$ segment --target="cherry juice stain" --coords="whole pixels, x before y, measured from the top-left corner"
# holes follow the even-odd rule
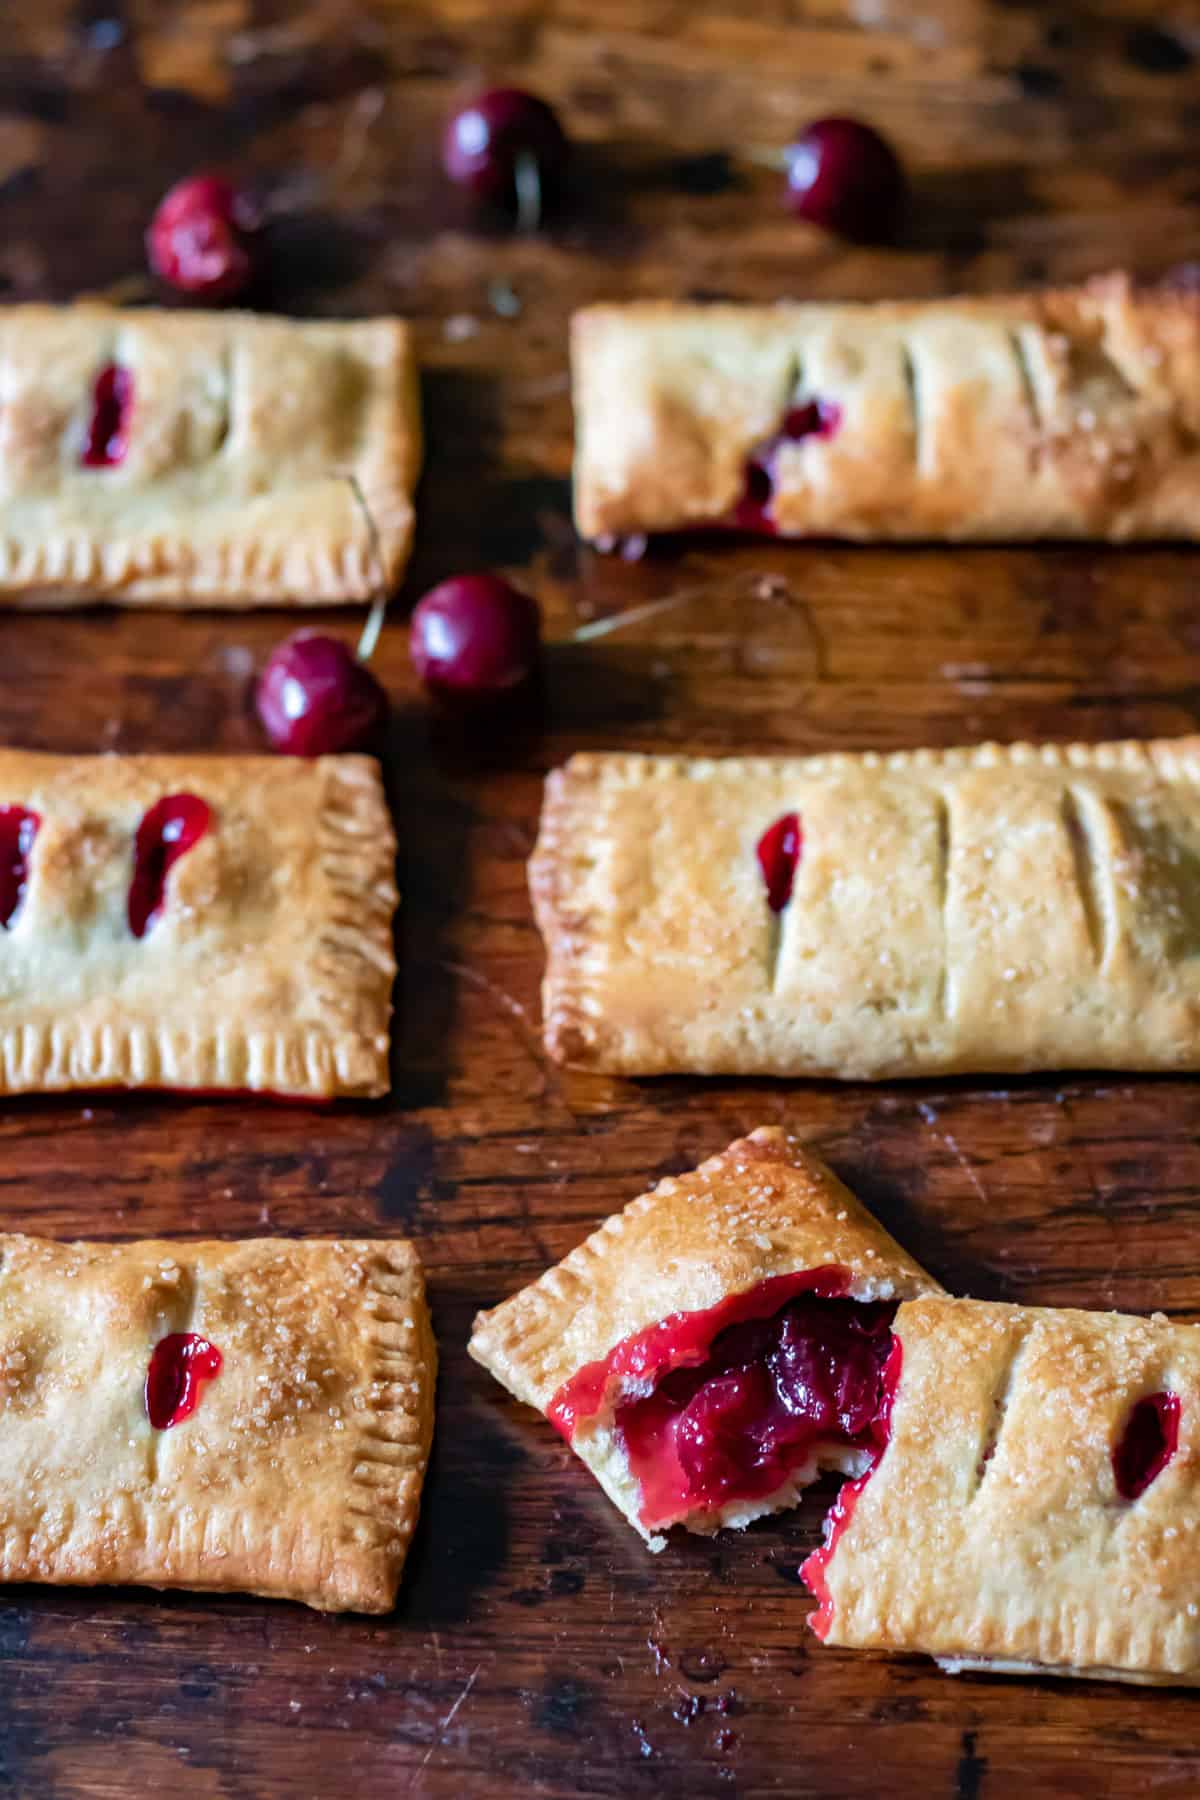
[[[128,898],[128,923],[134,936],[141,939],[157,920],[164,902],[167,876],[172,866],[203,837],[212,822],[211,810],[205,801],[192,794],[183,793],[163,797],[147,811],[137,829],[134,853],[134,867]]]
[[[151,1425],[157,1430],[170,1429],[191,1415],[199,1403],[202,1384],[217,1377],[221,1371],[223,1359],[220,1351],[205,1338],[195,1333],[173,1333],[159,1341],[152,1353],[145,1384],[145,1409]]]
[[[20,805],[0,806],[0,927],[10,928],[23,900],[29,873],[29,860],[41,821],[38,814]]]
[[[109,468],[118,466],[123,462],[128,446],[128,435],[133,403],[133,378],[130,370],[111,362],[99,371],[93,387],[92,405],[82,457],[83,466],[90,468]]]
[[[1171,1461],[1177,1450],[1181,1409],[1178,1395],[1164,1391],[1147,1396],[1138,1401],[1131,1410],[1121,1436],[1112,1453],[1112,1461],[1117,1490],[1122,1498],[1130,1502],[1139,1498]]]

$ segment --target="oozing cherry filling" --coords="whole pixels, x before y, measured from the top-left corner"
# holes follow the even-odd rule
[[[129,425],[133,401],[133,376],[127,368],[115,363],[103,367],[96,378],[93,389],[92,406],[82,457],[83,465],[90,468],[114,467],[122,462],[127,451]]]
[[[775,492],[777,455],[782,445],[812,437],[827,439],[836,434],[841,422],[841,408],[833,402],[813,398],[790,407],[776,433],[752,449],[745,463],[743,492],[735,507],[732,522],[739,529],[773,535],[779,528],[770,512]]]
[[[783,815],[764,831],[755,849],[767,891],[768,905],[773,912],[780,913],[791,900],[795,875],[803,849],[803,834],[799,814],[792,812]]]
[[[205,1338],[195,1333],[171,1333],[155,1345],[148,1368],[145,1386],[145,1409],[151,1425],[159,1431],[175,1426],[194,1412],[199,1402],[202,1383],[215,1378],[221,1371],[223,1358],[220,1351]]]
[[[824,1640],[832,1620],[833,1605],[825,1574],[839,1539],[849,1523],[859,1496],[870,1478],[890,1439],[892,1411],[902,1369],[902,1343],[898,1337],[890,1337],[890,1352],[882,1369],[878,1408],[872,1428],[871,1444],[874,1454],[870,1467],[856,1478],[843,1484],[825,1522],[825,1539],[822,1545],[810,1554],[800,1569],[800,1576],[819,1603],[808,1622],[817,1636]]]
[[[893,1303],[866,1304],[843,1298],[849,1278],[844,1268],[828,1267],[769,1280],[706,1311],[675,1315],[618,1345],[607,1358],[580,1371],[554,1398],[549,1415],[569,1441],[580,1424],[633,1385],[640,1395],[617,1403],[614,1420],[641,1491],[640,1517],[647,1527],[665,1526],[696,1509],[712,1510],[734,1500],[763,1498],[778,1489],[818,1444],[873,1449],[882,1393],[882,1377],[892,1344]]]
[[[5,930],[10,927],[23,899],[29,872],[29,860],[40,823],[39,814],[19,805],[0,806],[0,924]]]
[[[199,841],[211,824],[211,811],[207,803],[195,795],[183,793],[163,797],[147,811],[138,827],[135,841],[133,874],[128,897],[128,922],[133,935],[141,939],[157,919],[164,903],[167,876],[172,866]]]
[[[1118,1492],[1124,1500],[1136,1500],[1168,1465],[1177,1450],[1181,1409],[1179,1397],[1168,1390],[1143,1397],[1131,1408],[1121,1436],[1112,1453],[1113,1471]]]

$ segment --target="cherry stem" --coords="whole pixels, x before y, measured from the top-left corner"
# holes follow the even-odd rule
[[[576,629],[571,638],[576,642],[585,642],[608,635],[627,626],[691,602],[707,590],[693,589],[601,618],[590,622]]]
[[[542,186],[537,158],[530,151],[519,151],[514,160],[514,181],[517,203],[517,230],[523,233],[533,233],[538,230],[542,216]]]
[[[365,522],[371,555],[378,581],[378,591],[364,625],[355,653],[357,660],[364,664],[369,661],[377,645],[383,626],[389,599],[386,587],[386,577],[378,529],[357,476],[352,472],[346,472],[345,477]]]

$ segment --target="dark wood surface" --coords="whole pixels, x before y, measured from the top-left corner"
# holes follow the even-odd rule
[[[9,0],[0,23],[0,299],[150,292],[140,272],[143,221],[167,180],[215,158],[254,175],[269,203],[273,259],[263,303],[311,313],[398,309],[418,321],[431,445],[409,599],[446,572],[498,564],[538,591],[552,636],[542,717],[474,736],[433,720],[409,677],[401,606],[378,655],[397,704],[389,756],[404,892],[395,1093],[390,1105],[325,1111],[159,1100],[9,1103],[0,1116],[0,1223],[52,1234],[411,1232],[427,1261],[443,1361],[437,1436],[422,1525],[395,1618],[331,1620],[283,1605],[118,1592],[11,1590],[0,1605],[0,1794],[97,1800],[163,1792],[236,1800],[344,1794],[818,1795],[962,1800],[1200,1792],[1200,1702],[1185,1693],[938,1675],[930,1664],[822,1650],[796,1575],[830,1494],[738,1538],[681,1542],[652,1559],[545,1426],[509,1403],[463,1353],[471,1316],[534,1275],[639,1190],[759,1123],[786,1120],[812,1139],[904,1242],[952,1287],[994,1297],[1200,1314],[1200,1083],[1113,1078],[868,1087],[581,1078],[547,1067],[538,1042],[539,949],[523,882],[544,771],[577,747],[778,750],[1188,731],[1200,718],[1200,563],[1186,552],[865,550],[694,544],[630,565],[579,549],[570,530],[566,317],[600,296],[921,294],[1081,275],[1121,263],[1150,275],[1200,252],[1200,26],[1191,7],[873,0],[369,3],[365,0]],[[282,617],[92,613],[0,617],[0,736],[60,750],[256,748],[248,680],[287,622]],[[452,98],[486,74],[521,80],[556,102],[583,149],[566,221],[534,242],[479,230],[436,172],[436,130]],[[914,172],[915,210],[898,249],[844,250],[781,213],[776,179],[748,154],[828,109],[864,113],[890,133]],[[620,613],[618,628],[580,641],[581,625]]]

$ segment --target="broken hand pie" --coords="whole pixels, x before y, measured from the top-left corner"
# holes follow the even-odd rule
[[[377,764],[364,757],[64,757],[0,750],[0,1093],[119,1087],[248,1091],[315,1098],[386,1093],[392,981],[395,843]]]
[[[670,1525],[708,1534],[788,1506],[822,1468],[859,1474],[876,1455],[879,1411],[892,1353],[890,1322],[899,1298],[941,1291],[820,1163],[779,1130],[761,1129],[682,1178],[667,1180],[607,1222],[557,1267],[476,1322],[469,1352],[513,1394],[546,1413],[635,1528],[658,1550]]]
[[[0,1580],[74,1584],[127,1583],[251,1593],[300,1600],[320,1610],[385,1612],[392,1604],[417,1514],[433,1423],[435,1354],[418,1257],[409,1243],[275,1239],[230,1243],[57,1244],[22,1236],[0,1236]]]
[[[1136,289],[1126,277],[1112,275],[1076,289],[978,298],[874,304],[691,305],[643,302],[587,308],[572,321],[572,360],[576,425],[575,510],[579,532],[592,540],[713,525],[772,535],[883,539],[1195,539],[1200,533],[1200,300],[1179,288]]]
[[[398,319],[295,321],[236,312],[182,312],[75,305],[0,309],[4,393],[0,421],[0,602],[66,604],[99,599],[181,605],[317,604],[367,599],[394,589],[407,558],[413,527],[412,495],[421,457],[416,367],[408,327]]]
[[[1143,1683],[1200,1683],[1200,1327],[1154,1319],[923,1297],[901,1305],[891,1326],[895,1342],[882,1453],[871,1472],[842,1491],[827,1526],[827,1543],[805,1563],[803,1574],[820,1603],[811,1623],[828,1644],[931,1654],[946,1668],[1103,1677]]]
[[[543,995],[547,1048],[556,1059],[617,1074],[720,1073],[877,1079],[951,1072],[1094,1068],[1177,1070],[1200,1068],[1200,738],[1099,744],[1022,744],[864,754],[716,759],[581,754],[550,776],[529,883],[548,956]]]

